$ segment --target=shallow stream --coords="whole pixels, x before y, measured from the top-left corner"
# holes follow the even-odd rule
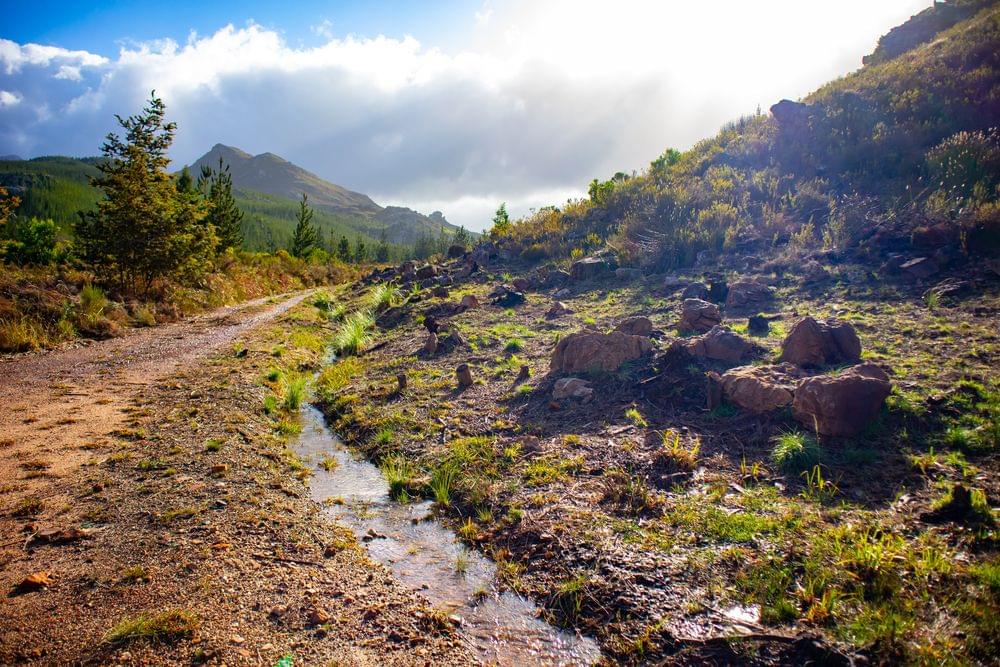
[[[419,591],[434,607],[462,618],[460,631],[472,650],[487,664],[526,666],[531,665],[592,665],[601,655],[595,641],[551,626],[539,618],[539,609],[529,600],[510,592],[498,592],[495,580],[496,564],[476,551],[467,549],[453,533],[434,518],[430,501],[398,503],[389,498],[388,485],[378,468],[353,453],[327,428],[322,412],[307,404],[302,406],[302,432],[291,448],[315,469],[309,487],[312,497],[323,504],[330,515],[353,530],[375,560],[391,568],[400,581]],[[318,465],[325,457],[337,460],[328,470]]]

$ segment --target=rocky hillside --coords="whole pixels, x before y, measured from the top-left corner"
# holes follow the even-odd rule
[[[592,182],[588,198],[559,208],[544,209],[517,225],[501,242],[507,249],[534,260],[559,260],[609,245],[623,265],[659,270],[774,257],[788,266],[797,263],[801,254],[820,250],[869,254],[871,262],[884,262],[884,253],[933,253],[938,265],[956,261],[964,252],[994,254],[1000,246],[1000,130],[1000,6],[993,3],[908,49],[880,47],[882,55],[849,76],[831,82],[800,102],[781,100],[768,113],[746,116],[683,153],[667,149],[643,174]],[[898,30],[910,33],[926,21],[922,13]],[[964,2],[951,18],[967,16],[976,6]]]

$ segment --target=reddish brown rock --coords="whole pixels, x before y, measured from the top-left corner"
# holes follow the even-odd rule
[[[555,401],[563,400],[572,398],[586,402],[591,399],[594,391],[590,382],[577,378],[571,377],[558,379],[554,386],[552,397]]]
[[[811,317],[805,317],[795,323],[782,343],[780,360],[803,366],[818,366],[826,364],[851,363],[859,360],[861,353],[861,343],[852,325],[846,322],[834,319],[818,321]]]
[[[625,319],[616,326],[614,330],[625,334],[643,336],[648,336],[652,331],[653,325],[649,318],[642,316],[636,316]]]
[[[808,427],[823,435],[849,437],[858,435],[878,414],[892,387],[888,375],[879,367],[873,364],[860,364],[835,375],[815,376],[802,380],[796,389],[792,409],[793,417]]]
[[[480,304],[478,299],[475,295],[471,294],[467,294],[462,297],[460,304],[460,307],[465,310],[479,308]]]
[[[722,326],[715,326],[708,332],[695,338],[688,340],[677,341],[676,343],[684,346],[690,354],[716,360],[737,363],[749,357],[753,350],[753,345],[749,340]]]
[[[13,595],[19,595],[44,589],[53,584],[51,574],[47,571],[40,571],[29,575],[16,586],[13,591]]]
[[[801,377],[801,370],[790,364],[780,364],[767,366],[744,366],[728,370],[721,377],[722,390],[728,400],[741,408],[757,412],[765,412],[792,404],[797,380]]]
[[[717,305],[699,299],[685,299],[682,304],[681,321],[678,328],[683,332],[707,332],[713,327],[721,323],[721,314]]]
[[[468,364],[462,363],[456,369],[456,376],[459,386],[464,387],[471,386],[474,382],[471,370]]]
[[[567,305],[560,301],[555,301],[546,314],[546,318],[555,318],[563,315],[572,313],[573,311],[569,309]]]
[[[751,279],[741,279],[729,286],[726,302],[727,308],[742,308],[761,305],[773,299],[774,293],[773,288],[759,281]]]
[[[608,372],[618,370],[625,362],[637,359],[652,350],[652,343],[648,338],[616,332],[607,334],[585,331],[568,335],[560,340],[553,353],[550,366],[552,370],[570,373],[581,372],[604,371]]]

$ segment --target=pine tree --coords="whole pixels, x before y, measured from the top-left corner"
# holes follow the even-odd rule
[[[349,241],[346,236],[342,236],[338,244],[337,251],[337,256],[341,261],[348,262],[351,260],[350,245]]]
[[[81,214],[75,230],[80,241],[82,258],[93,267],[100,280],[115,283],[123,291],[134,293],[140,286],[147,291],[154,279],[163,276],[190,277],[204,269],[214,240],[212,227],[203,223],[206,213],[204,205],[193,196],[179,192],[172,177],[167,170],[169,163],[168,153],[177,125],[165,122],[165,105],[154,93],[141,113],[127,118],[115,116],[124,133],[124,138],[109,132],[101,150],[106,159],[97,166],[102,174],[91,182],[105,193],[96,210]]]
[[[199,188],[204,194],[209,204],[208,222],[214,227],[218,240],[216,251],[223,252],[229,248],[238,249],[242,247],[244,236],[242,225],[244,213],[237,205],[232,193],[232,179],[227,166],[220,155],[218,169],[214,170],[206,166],[202,167],[202,174],[199,180]]]
[[[470,244],[472,239],[470,234],[462,225],[454,232],[452,240],[452,245],[458,245],[467,248]]]
[[[492,221],[492,227],[489,232],[491,238],[497,238],[505,235],[509,233],[511,228],[511,222],[506,207],[505,201],[498,208]]]
[[[190,193],[195,192],[195,185],[188,166],[185,165],[182,170],[177,181],[177,189],[179,193]]]
[[[319,245],[319,235],[312,221],[314,213],[307,203],[307,195],[303,193],[297,218],[297,222],[292,241],[291,254],[296,257],[304,258]]]
[[[356,239],[355,245],[354,258],[356,263],[362,263],[366,261],[368,257],[368,252],[364,241],[359,235]]]
[[[387,239],[386,230],[383,228],[380,233],[378,245],[376,246],[375,253],[375,261],[382,263],[389,261],[389,247]]]

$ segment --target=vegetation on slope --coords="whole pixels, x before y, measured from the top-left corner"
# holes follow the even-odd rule
[[[993,6],[891,60],[871,64],[816,91],[801,103],[784,101],[772,107],[772,113],[745,116],[685,153],[667,149],[642,175],[617,174],[608,181],[592,181],[588,199],[568,203],[564,208],[547,208],[513,225],[508,234],[497,234],[509,248],[531,259],[562,259],[605,243],[616,249],[620,262],[660,270],[688,266],[722,253],[741,251],[757,254],[797,247],[850,249],[894,242],[904,247],[934,232],[966,252],[994,251],[1000,242],[1000,208],[996,203],[1000,174],[1000,148],[996,126],[1000,111],[1000,8]]]

